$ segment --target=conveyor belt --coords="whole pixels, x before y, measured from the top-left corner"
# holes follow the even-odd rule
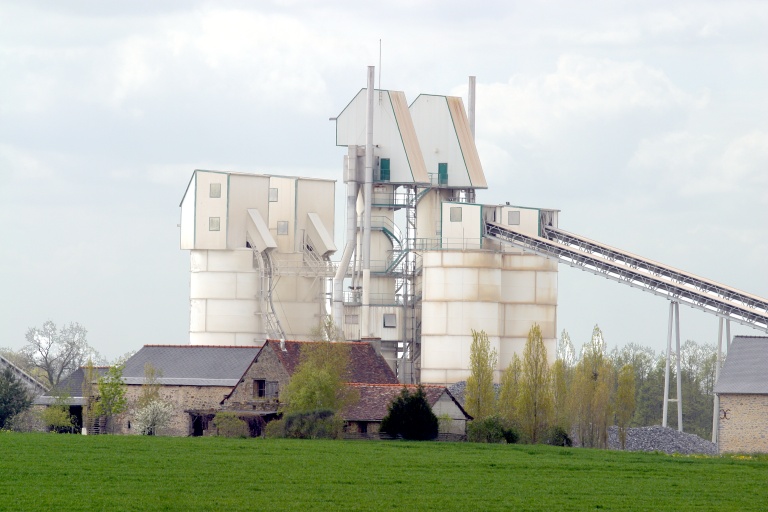
[[[655,294],[748,326],[768,332],[768,300],[696,276],[552,227],[542,227],[543,237],[528,235],[516,231],[507,226],[486,222],[486,237],[513,245],[523,250],[547,257],[569,265]]]

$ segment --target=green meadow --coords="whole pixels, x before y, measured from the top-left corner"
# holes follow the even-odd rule
[[[768,510],[768,457],[693,457],[539,446],[425,442],[319,441],[209,438],[171,438],[128,436],[92,436],[0,433],[0,510],[25,510],[176,510],[195,511],[276,510],[650,510]]]

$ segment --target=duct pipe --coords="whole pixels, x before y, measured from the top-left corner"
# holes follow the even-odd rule
[[[361,337],[370,336],[369,321],[370,289],[370,262],[371,240],[372,192],[373,170],[373,122],[374,88],[375,66],[368,66],[366,128],[365,170],[364,181],[364,196],[365,206],[363,226],[363,243],[361,248],[363,263],[363,284]]]
[[[475,139],[475,100],[476,78],[475,76],[469,76],[468,99],[468,117],[470,129],[473,140]]]
[[[357,217],[356,206],[359,189],[357,159],[357,145],[349,148],[347,159],[345,163],[347,179],[346,243],[342,259],[333,280],[333,317],[336,328],[340,329],[343,324],[343,282],[348,270],[351,258],[355,250],[357,242]]]

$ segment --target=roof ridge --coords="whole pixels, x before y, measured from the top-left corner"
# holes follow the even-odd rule
[[[170,344],[146,344],[142,347],[163,348],[219,348],[230,349],[234,348],[241,349],[259,349],[262,347],[254,345],[252,346],[242,345],[203,345],[181,344],[176,345]]]

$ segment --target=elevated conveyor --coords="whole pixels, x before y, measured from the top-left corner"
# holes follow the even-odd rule
[[[486,222],[484,236],[545,257],[556,259],[560,262],[652,293],[670,300],[761,330],[768,332],[768,300],[699,277],[688,273],[576,235],[541,223],[540,236],[522,233],[510,227],[492,222]]]

